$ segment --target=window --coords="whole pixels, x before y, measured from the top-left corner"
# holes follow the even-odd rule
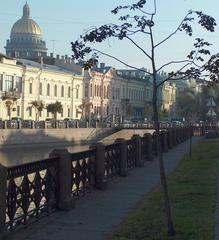
[[[3,74],[0,74],[0,91],[4,90],[2,88],[3,78]]]
[[[107,87],[107,98],[109,98],[109,84]]]
[[[79,97],[79,85],[77,85],[76,88],[76,99],[80,98]],[[86,89],[85,88],[85,90],[86,90]],[[88,92],[88,89],[87,90]]]
[[[32,82],[30,82],[29,85],[29,93],[32,94]]]
[[[95,91],[94,95],[96,98],[97,92],[97,86],[95,84]]]
[[[70,117],[70,108],[68,108],[67,111],[67,116]]]
[[[61,97],[64,97],[64,86],[62,86],[61,89]]]
[[[57,97],[57,85],[55,85],[54,88],[54,96]]]
[[[68,98],[72,97],[71,96],[71,89],[72,88],[68,87]]]
[[[29,117],[33,116],[32,115],[32,107],[29,107]]]
[[[85,97],[88,97],[88,85],[89,87],[88,83],[85,83]]]
[[[112,96],[113,94],[112,98],[115,99],[115,91],[113,87],[112,90]]]
[[[17,116],[20,116],[20,106],[17,106]]]
[[[62,107],[61,113],[61,117],[63,117],[63,116],[64,111]]]
[[[40,82],[39,90],[39,94],[42,95],[42,83]]]
[[[92,84],[90,86],[90,96],[91,98],[93,93],[91,92],[93,91]]]
[[[104,98],[106,98],[106,86],[104,86]]]
[[[50,96],[50,84],[47,84],[47,96]]]
[[[7,75],[5,75],[5,91],[13,91],[13,76]]]
[[[16,77],[16,81],[15,86],[17,92],[21,93],[22,91],[22,77]]]

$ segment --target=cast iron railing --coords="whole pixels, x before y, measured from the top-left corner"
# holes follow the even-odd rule
[[[57,158],[51,158],[40,161],[26,164],[14,167],[7,168],[7,181],[6,204],[6,227],[11,230],[15,227],[21,225],[26,225],[28,221],[32,218],[37,218],[43,213],[48,213],[55,207],[57,203],[58,183],[58,162]]]
[[[86,192],[91,190],[95,183],[95,175],[96,155],[96,149],[92,149],[85,151],[71,154],[72,162],[72,193],[74,198],[77,198],[84,195]]]
[[[131,140],[127,140],[127,168],[130,169],[135,167],[136,165],[136,158],[137,154],[136,149],[137,151],[136,147],[136,143],[135,139],[129,139]]]
[[[118,143],[115,143],[105,146],[105,175],[106,179],[111,179],[119,175],[120,169],[120,161],[121,155],[120,144]]]

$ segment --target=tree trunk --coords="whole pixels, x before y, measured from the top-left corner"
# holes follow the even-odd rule
[[[166,177],[164,164],[163,159],[163,155],[161,147],[160,132],[160,127],[158,114],[157,103],[157,91],[155,83],[154,85],[153,102],[154,122],[155,126],[155,130],[157,134],[158,154],[159,163],[160,173],[160,178],[163,194],[164,205],[166,221],[168,234],[169,236],[173,236],[175,233],[172,218],[170,203],[168,189]]]

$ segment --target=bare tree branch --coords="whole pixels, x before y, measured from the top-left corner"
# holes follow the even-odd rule
[[[194,62],[195,61],[189,60],[177,60],[179,61],[175,60],[177,61],[172,61],[162,65],[161,67],[157,69],[157,73],[158,72],[165,67],[170,65],[173,64],[188,63],[194,63],[194,65],[198,66],[196,67],[201,67]]]
[[[109,54],[103,52],[97,49],[93,49],[93,51],[99,53],[103,55],[111,58],[117,61],[130,68],[133,69],[143,72],[147,74],[151,75],[153,74],[143,69],[136,67],[133,66],[128,64],[121,60],[116,57],[113,56]]]
[[[141,47],[132,39],[130,37],[126,36],[127,39],[129,40],[139,49],[151,60],[152,59],[150,55]]]
[[[168,40],[173,36],[179,31],[180,27],[183,23],[185,19],[186,19],[189,14],[187,12],[187,15],[186,15],[178,26],[176,30],[174,31],[169,35],[154,46],[155,48],[162,44]]]

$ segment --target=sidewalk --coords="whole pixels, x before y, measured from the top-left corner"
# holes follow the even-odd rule
[[[104,240],[106,234],[112,230],[114,226],[118,225],[130,210],[134,209],[136,204],[144,195],[152,190],[159,182],[159,172],[158,161],[154,159],[154,161],[146,163],[144,167],[134,169],[129,172],[128,176],[124,178],[120,177],[109,183],[107,190],[103,191],[95,191],[76,201],[76,208],[68,212],[57,212],[39,220],[39,222],[32,224],[25,229],[13,234],[6,239],[13,240],[64,240],[68,239],[89,240]],[[175,169],[183,156],[185,154],[189,152],[189,140],[177,146],[168,152],[164,153],[164,157],[166,172],[169,173]],[[202,138],[198,137],[193,137],[193,144],[197,143]]]

